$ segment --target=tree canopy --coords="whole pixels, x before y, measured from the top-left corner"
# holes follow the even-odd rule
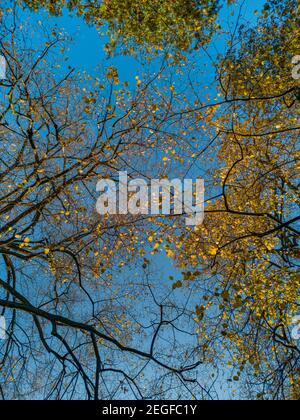
[[[157,51],[167,49],[169,53],[189,50],[191,48],[198,48],[208,42],[217,26],[216,21],[221,2],[217,0],[176,0],[172,1],[160,0],[128,0],[124,1],[116,0],[98,0],[93,2],[82,0],[22,0],[22,2],[33,10],[37,10],[42,7],[54,15],[60,15],[65,7],[83,17],[87,22],[95,25],[100,29],[106,24],[110,40],[106,47],[109,52],[113,51],[119,44],[124,43],[127,51],[134,53],[136,46],[145,47],[149,50]],[[233,0],[228,0],[229,5]]]
[[[7,339],[0,342],[0,395],[2,399],[115,399],[122,398],[151,399],[214,399],[231,392],[234,397],[265,400],[297,400],[300,396],[300,347],[294,333],[299,313],[300,278],[299,273],[299,206],[299,120],[300,82],[293,75],[293,57],[299,55],[299,3],[295,0],[269,0],[250,22],[245,19],[242,1],[232,27],[224,28],[217,18],[221,4],[217,1],[54,1],[25,1],[7,2],[1,12],[0,47],[7,64],[7,79],[0,82],[0,180],[0,314],[8,320]],[[202,226],[186,227],[183,216],[107,215],[100,217],[96,212],[96,182],[101,178],[114,178],[117,172],[127,170],[130,178],[160,179],[191,176],[204,177],[206,188],[205,217]],[[71,39],[64,31],[39,22],[34,26],[20,21],[18,2],[36,11],[43,7],[53,15],[62,14],[65,6],[102,30],[107,26],[110,52],[124,44],[126,53],[138,54],[143,63],[143,74],[134,75],[134,84],[121,80],[118,67],[109,63],[92,76],[70,67],[66,52]],[[214,37],[220,41],[219,54],[214,54]]]

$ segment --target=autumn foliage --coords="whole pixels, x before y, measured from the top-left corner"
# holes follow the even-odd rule
[[[294,333],[300,304],[299,247],[300,198],[299,191],[299,117],[300,81],[292,77],[293,57],[300,54],[299,3],[295,0],[270,0],[247,22],[240,2],[198,1],[118,1],[24,1],[6,3],[1,10],[0,48],[8,64],[7,79],[0,82],[0,255],[0,314],[9,320],[7,341],[0,342],[0,396],[4,399],[30,398],[59,399],[114,399],[127,397],[141,399],[210,399],[228,397],[269,400],[299,399],[300,347]],[[95,210],[97,179],[115,176],[121,170],[128,170],[131,177],[155,178],[201,176],[206,180],[205,222],[196,228],[187,228],[181,216],[154,217],[119,215],[99,217]],[[103,46],[110,55],[121,53],[132,54],[143,62],[143,73],[133,75],[133,82],[123,81],[116,65],[101,66],[96,78],[69,66],[66,53],[71,37],[57,27],[50,31],[46,24],[21,24],[19,14],[43,9],[55,16],[65,13],[65,6],[101,32],[106,30],[110,41]],[[233,6],[238,12],[230,30],[222,26],[221,6],[231,11]],[[218,39],[221,51],[213,57],[209,47]],[[209,80],[206,61],[208,56],[213,77]],[[39,33],[33,45],[29,41],[33,32]]]

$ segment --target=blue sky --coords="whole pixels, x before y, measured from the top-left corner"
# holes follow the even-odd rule
[[[103,50],[105,44],[107,39],[99,34],[95,28],[86,24],[82,19],[69,16],[68,12],[59,18],[50,18],[45,12],[41,12],[30,17],[35,21],[45,21],[50,27],[56,25],[60,28],[64,28],[74,39],[74,41],[70,48],[69,54],[71,66],[95,76],[98,71],[97,66],[100,64],[106,67],[112,65],[117,67],[122,81],[128,80],[129,82],[133,82],[136,75],[140,74],[141,70],[141,64],[135,59],[131,57],[125,57],[119,56],[108,59]],[[173,276],[176,282],[181,273],[173,267],[169,259],[164,254],[154,256],[156,266],[160,269],[160,277],[164,278],[168,281],[169,277]],[[243,9],[242,18],[246,21],[255,22],[254,10],[259,9],[264,4],[264,0],[245,0]],[[221,13],[220,18],[223,28],[232,28],[235,24],[239,10],[239,6],[234,6],[229,10],[225,7]],[[219,36],[214,39],[209,51],[214,55],[225,51],[225,37]],[[207,81],[212,81],[214,74],[214,70],[210,61],[206,58]],[[220,389],[220,396],[229,397],[229,390]],[[226,389],[227,383],[221,381],[220,386]],[[199,53],[199,60],[205,60],[204,55]],[[25,20],[28,15],[28,11],[24,15]],[[152,65],[155,72],[155,61]],[[235,11],[234,15],[230,14]],[[197,52],[195,55],[197,59]]]

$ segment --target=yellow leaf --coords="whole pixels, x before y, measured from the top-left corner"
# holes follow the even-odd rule
[[[179,281],[174,284],[173,285],[173,290],[175,290],[182,287],[183,285],[181,281]]]
[[[208,250],[209,254],[213,256],[215,256],[217,254],[218,250],[218,248],[213,246],[210,246]]]
[[[167,255],[170,259],[171,258],[174,256],[174,252],[171,250],[167,250]]]

